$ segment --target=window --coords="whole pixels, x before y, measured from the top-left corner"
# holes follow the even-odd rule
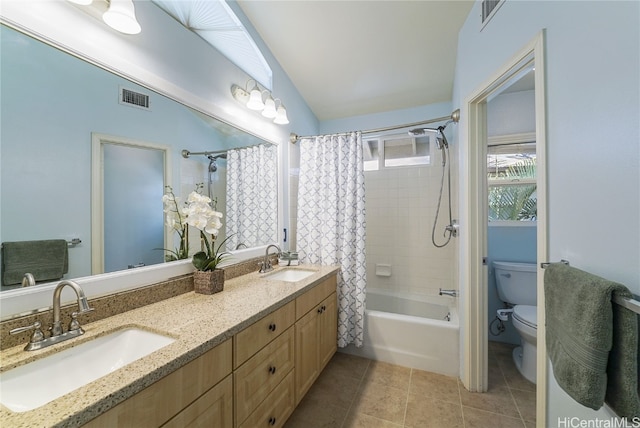
[[[410,137],[405,134],[389,136],[367,140],[363,142],[364,158],[364,171],[378,170],[383,168],[413,166],[420,165],[430,165],[431,151],[430,136]]]
[[[509,220],[514,221],[535,221],[537,217],[536,178],[536,158],[535,141],[525,143],[511,143],[488,146],[487,167],[488,173],[489,221]]]

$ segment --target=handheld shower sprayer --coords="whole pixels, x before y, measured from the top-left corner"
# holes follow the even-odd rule
[[[443,131],[449,123],[458,121],[452,118],[452,120],[436,128],[416,128],[408,131],[409,135],[416,136],[424,136],[430,133],[435,133],[435,143],[437,148],[441,150],[442,154],[442,177],[440,185],[440,190],[434,222],[432,230],[432,242],[435,247],[440,248],[446,246],[449,242],[452,236],[457,236],[456,222],[452,219],[451,198],[451,191],[450,166],[447,162],[447,158],[449,147],[446,137]],[[439,216],[446,170],[447,176],[447,182],[449,209],[449,223],[445,228],[444,236],[448,239],[442,244],[436,243],[435,236],[435,231]]]

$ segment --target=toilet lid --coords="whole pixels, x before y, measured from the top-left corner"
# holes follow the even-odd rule
[[[521,305],[515,305],[513,312],[513,316],[523,323],[533,328],[537,328],[537,306]]]

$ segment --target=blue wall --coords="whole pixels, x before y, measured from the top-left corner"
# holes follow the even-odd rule
[[[640,97],[640,1],[506,1],[483,29],[480,22],[481,1],[476,1],[459,35],[453,102],[454,107],[462,107],[514,56],[543,30],[545,35],[546,122],[548,182],[548,256],[551,261],[566,259],[574,266],[627,285],[634,293],[640,293],[640,194],[637,189],[640,178]],[[547,411],[546,426],[556,426],[561,417],[606,418],[612,414],[604,408],[596,412],[579,405],[558,387],[550,370],[547,374]],[[617,233],[611,229],[612,212],[624,223],[624,232]],[[469,119],[462,114],[460,128],[467,127]]]
[[[489,271],[488,294],[488,322],[491,323],[496,317],[496,311],[505,306],[497,294],[495,275],[492,262],[497,261],[536,263],[536,237],[537,229],[534,225],[500,225],[490,224],[488,230],[488,261]],[[511,319],[504,324],[506,328],[503,334],[497,335],[490,334],[494,327],[489,332],[489,340],[516,344],[520,344],[520,339],[512,324]]]

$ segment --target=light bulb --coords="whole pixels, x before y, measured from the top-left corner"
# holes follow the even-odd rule
[[[277,114],[274,120],[274,123],[279,124],[288,124],[289,122],[287,116],[285,107],[281,104],[277,109]]]
[[[117,31],[127,34],[137,34],[141,32],[141,28],[135,17],[135,8],[132,0],[110,0],[110,5],[108,10],[103,15],[103,19],[105,23]]]
[[[271,96],[270,96],[266,99],[265,103],[265,107],[262,113],[263,116],[269,118],[275,118],[277,114],[277,112],[275,106],[275,102]]]
[[[264,104],[262,100],[262,93],[256,84],[250,93],[249,100],[246,105],[249,109],[256,110],[261,110],[264,108]]]

